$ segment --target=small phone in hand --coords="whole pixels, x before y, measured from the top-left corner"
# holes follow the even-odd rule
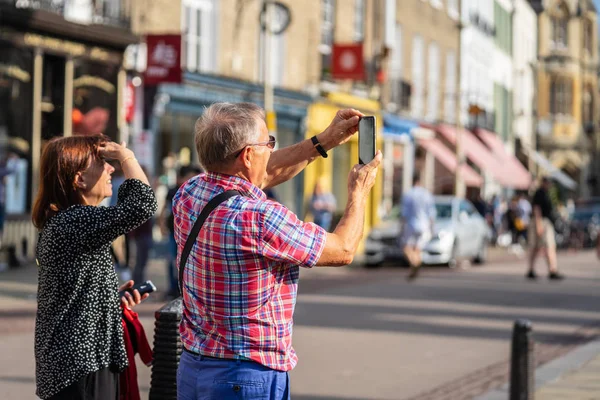
[[[142,296],[147,293],[151,293],[157,290],[155,285],[153,284],[151,280],[147,280],[147,281],[140,283],[136,284],[132,287],[126,290],[120,291],[119,294],[119,298],[123,297],[127,291],[128,292],[133,295],[133,291],[137,289],[140,295],[141,296]]]
[[[376,152],[376,135],[375,116],[362,116],[359,121],[358,133],[359,151],[359,164],[366,164],[374,159]]]

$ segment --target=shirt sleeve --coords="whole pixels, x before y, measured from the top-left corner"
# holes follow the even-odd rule
[[[152,217],[157,209],[156,197],[149,186],[136,179],[128,179],[119,187],[117,205],[109,207],[86,207],[86,215],[79,220],[83,227],[79,239],[84,247],[91,248],[97,248],[113,242],[118,237],[133,230]]]
[[[295,214],[279,203],[266,202],[264,211],[261,215],[261,238],[260,249],[261,255],[269,259],[286,264],[297,265],[308,268],[313,267],[319,259],[325,247],[326,231],[313,223],[306,223],[298,219]]]

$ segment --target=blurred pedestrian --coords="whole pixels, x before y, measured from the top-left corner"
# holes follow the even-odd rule
[[[178,248],[174,236],[173,199],[182,184],[194,176],[199,174],[203,171],[200,167],[192,165],[186,165],[180,167],[177,173],[176,182],[174,186],[170,187],[166,195],[165,201],[159,215],[159,225],[162,234],[168,238],[167,275],[169,287],[166,296],[167,299],[173,299],[180,296],[178,282],[176,261]]]
[[[529,239],[530,253],[529,268],[526,277],[529,279],[538,279],[535,270],[535,262],[538,254],[542,252],[546,259],[549,272],[549,279],[557,280],[564,279],[564,275],[558,272],[557,263],[556,245],[554,223],[554,211],[549,192],[553,182],[547,177],[543,177],[540,186],[534,194],[532,201],[533,216],[529,228]]]
[[[518,198],[517,196],[513,196],[508,206],[505,216],[505,225],[507,230],[510,234],[511,239],[510,244],[509,251],[514,253],[519,256],[524,253],[523,247],[521,246],[520,239],[523,231],[525,233],[525,227],[519,213]]]
[[[310,210],[313,216],[313,222],[328,232],[330,231],[333,218],[333,214],[336,209],[336,200],[333,194],[326,189],[322,179],[318,179],[315,185],[310,204]]]
[[[402,197],[402,208],[403,226],[400,239],[400,243],[404,254],[408,260],[410,266],[409,279],[415,279],[422,263],[422,251],[426,244],[431,240],[433,233],[433,226],[436,215],[435,203],[432,194],[425,188],[421,184],[420,176],[418,174],[413,177],[413,187],[406,193]]]
[[[199,160],[207,172],[191,179],[182,186],[174,198],[175,234],[180,249],[189,243],[189,258],[183,253],[181,265],[183,300],[183,310],[180,328],[183,350],[177,373],[177,390],[179,399],[261,399],[282,400],[290,398],[289,372],[298,362],[292,343],[293,316],[296,299],[300,267],[327,266],[341,266],[351,263],[363,234],[366,202],[383,155],[378,151],[372,163],[354,166],[348,176],[348,202],[344,215],[332,234],[313,223],[305,223],[283,205],[266,199],[263,189],[288,181],[303,170],[308,163],[334,147],[349,140],[356,131],[361,113],[350,109],[339,111],[327,129],[312,139],[275,151],[276,139],[269,135],[263,110],[252,103],[215,103],[206,109],[195,125],[195,139]],[[201,214],[209,204],[216,207],[208,214],[198,234],[190,235]],[[222,198],[223,193],[234,196],[227,199]]]
[[[476,191],[478,192],[472,197],[471,201],[475,208],[482,217],[484,218],[486,217],[487,209],[488,208],[486,203],[483,199],[480,191]]]
[[[532,208],[530,203],[525,192],[521,192],[518,196],[517,213],[518,218],[521,220],[522,225],[522,229],[520,233],[520,240],[526,243],[528,238],[527,239],[527,234],[528,230],[531,220]]]
[[[135,245],[135,255],[136,253],[135,263],[133,271],[133,280],[136,282],[144,282],[146,279],[145,271],[154,242],[153,239],[153,231],[154,223],[153,218],[150,218],[125,236],[131,237]],[[142,169],[147,177],[149,176],[146,169],[142,165]]]
[[[130,281],[120,287],[109,251],[111,243],[119,236],[125,234],[151,217],[156,209],[156,199],[149,184],[132,151],[99,135],[58,137],[47,143],[40,161],[41,180],[32,213],[33,223],[40,231],[37,247],[38,275],[37,311],[35,334],[35,347],[37,395],[43,399],[119,399],[118,373],[128,365],[124,341],[120,307],[133,307],[144,299],[138,292],[128,293],[120,299],[118,292],[132,287],[134,282]],[[117,160],[123,168],[126,180],[119,189],[119,201],[112,207],[97,206],[112,193],[111,175],[115,169],[104,159]]]

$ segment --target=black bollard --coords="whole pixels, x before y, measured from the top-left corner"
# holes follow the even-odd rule
[[[510,400],[533,400],[534,396],[535,382],[535,370],[533,349],[534,345],[531,336],[532,329],[531,322],[523,319],[515,320],[513,331],[511,358],[510,385]]]
[[[177,383],[176,378],[179,361],[182,350],[182,345],[179,333],[179,325],[182,315],[182,298],[177,298],[164,306],[155,313],[155,328],[152,371],[151,374],[151,383],[149,395],[149,400],[177,400]]]

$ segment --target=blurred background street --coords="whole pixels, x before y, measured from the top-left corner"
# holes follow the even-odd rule
[[[302,400],[433,399],[471,399],[507,382],[513,320],[525,317],[533,322],[536,361],[542,365],[567,354],[600,334],[600,290],[600,267],[592,252],[567,252],[559,255],[559,264],[570,277],[562,282],[548,281],[545,276],[535,283],[523,279],[524,263],[503,251],[492,250],[486,267],[470,267],[467,263],[461,268],[427,267],[415,283],[406,283],[406,268],[388,265],[374,271],[358,265],[347,268],[320,268],[302,271],[295,321],[294,342],[300,361],[291,376],[293,398]],[[35,399],[33,344],[33,333],[36,304],[36,266],[6,271],[0,284],[0,399]],[[154,259],[149,266],[149,275],[160,290],[137,308],[149,339],[153,336],[154,312],[166,302],[160,299],[165,293],[164,260]],[[150,382],[150,370],[137,360],[142,398],[147,398]],[[600,391],[589,392],[585,398],[563,393],[562,399],[597,399]],[[537,399],[560,398],[547,395],[541,388]]]
[[[376,183],[366,205],[364,238],[352,268],[303,270],[295,316],[294,343],[301,361],[291,375],[294,400],[413,399],[493,399],[507,382],[512,321],[524,317],[533,323],[539,377],[538,399],[600,399],[600,388],[589,379],[598,368],[597,342],[600,320],[600,263],[594,251],[600,240],[600,84],[599,0],[18,0],[0,0],[0,369],[0,399],[34,399],[33,333],[36,305],[35,251],[38,233],[31,222],[31,208],[40,180],[40,153],[48,141],[57,136],[105,134],[114,141],[125,142],[148,173],[160,207],[155,218],[113,244],[121,280],[133,274],[153,280],[160,290],[138,308],[148,336],[153,336],[154,311],[167,302],[166,256],[172,254],[170,202],[182,181],[200,172],[194,141],[194,123],[209,104],[217,102],[254,102],[265,109],[267,126],[281,149],[324,132],[340,108],[353,108],[376,118],[377,144],[384,157]],[[358,161],[358,136],[313,161],[301,174],[266,193],[303,219],[335,228],[347,204],[347,174]],[[407,282],[406,255],[398,244],[405,221],[401,204],[413,187],[413,175],[420,175],[420,185],[434,196],[436,215],[431,238],[422,250],[424,267],[415,282]],[[525,278],[536,204],[545,177],[543,221],[559,252],[557,281],[549,281],[543,259],[538,260],[536,280]],[[143,399],[149,396],[150,368],[138,366]],[[112,178],[114,194],[104,205],[114,205],[123,176],[118,164]]]

